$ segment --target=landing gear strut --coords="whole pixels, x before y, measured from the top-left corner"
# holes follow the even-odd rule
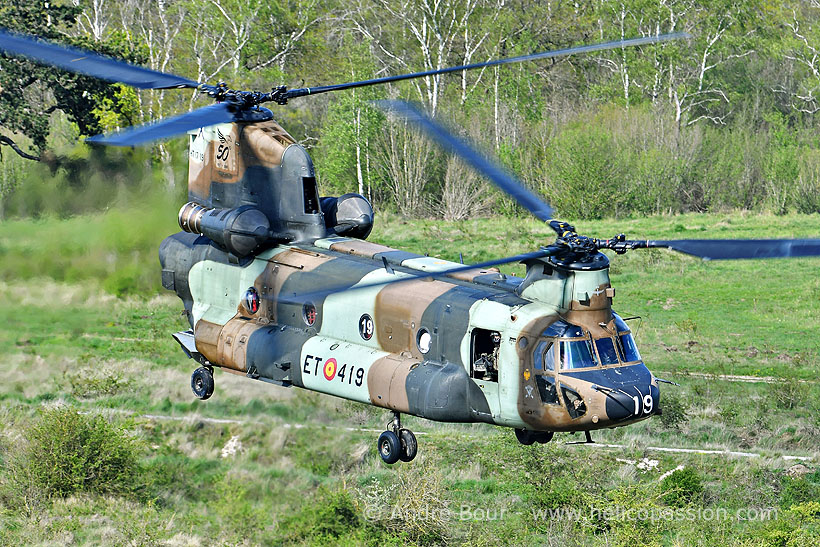
[[[214,388],[213,368],[204,366],[196,369],[191,377],[191,387],[193,392],[196,397],[202,400],[206,400],[213,394]]]
[[[392,420],[388,423],[387,430],[380,435],[378,441],[378,450],[381,457],[386,464],[393,464],[400,460],[404,462],[411,462],[416,456],[418,447],[415,435],[410,430],[401,427],[400,414],[394,411]]]
[[[534,431],[523,429],[515,429],[515,434],[517,439],[521,444],[529,446],[536,442],[540,444],[546,444],[552,440],[554,433],[550,431]]]

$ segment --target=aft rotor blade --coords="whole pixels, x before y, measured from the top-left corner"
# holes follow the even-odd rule
[[[349,286],[339,286],[308,293],[288,295],[280,295],[276,300],[285,303],[301,303],[311,300],[318,300],[336,293],[390,285],[400,283],[409,282],[450,275],[467,271],[484,269],[500,265],[546,257],[555,254],[560,249],[550,246],[537,251],[484,262],[437,271],[413,273],[405,276],[398,276],[394,278]]]
[[[672,250],[710,260],[752,259],[773,258],[804,257],[820,256],[820,239],[723,239],[711,240],[686,239],[665,241],[649,240],[633,248],[667,248]]]
[[[548,58],[553,58],[578,54],[627,47],[632,47],[692,37],[686,33],[673,33],[668,34],[613,41],[549,51],[458,66],[366,80],[340,84],[288,90],[285,95],[286,99],[372,85],[376,85],[417,78],[494,66]]]
[[[204,107],[173,117],[163,119],[153,123],[129,128],[119,132],[91,137],[87,142],[112,146],[135,146],[159,139],[171,137],[191,130],[222,123],[233,122],[236,118],[236,107],[229,103],[218,103]]]
[[[46,41],[42,41],[0,29],[0,50],[10,55],[23,56],[41,64],[55,66],[73,72],[87,75],[114,82],[118,82],[143,89],[196,88],[199,83],[179,76],[148,69],[85,50],[59,45]]]
[[[375,101],[375,104],[386,111],[396,114],[421,129],[450,153],[459,157],[489,179],[500,189],[539,219],[546,222],[553,218],[553,209],[538,196],[526,187],[512,175],[485,157],[470,146],[467,142],[456,137],[431,118],[407,102],[391,100]]]

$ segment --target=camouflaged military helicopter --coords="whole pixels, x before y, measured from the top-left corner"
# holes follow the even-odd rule
[[[622,233],[607,241],[579,235],[571,225],[553,219],[551,208],[519,182],[410,104],[385,100],[377,105],[421,129],[452,153],[462,158],[556,232],[556,241],[536,251],[467,266],[367,242],[374,220],[372,205],[362,196],[319,197],[313,164],[307,152],[275,120],[263,102],[285,103],[296,97],[515,62],[659,42],[685,36],[678,34],[618,41],[418,73],[316,88],[288,89],[281,85],[268,93],[235,91],[222,84],[213,86],[15,34],[0,32],[0,51],[139,88],[193,88],[213,97],[218,103],[149,125],[88,139],[93,143],[128,147],[189,131],[189,200],[178,213],[181,231],[164,239],[159,250],[163,286],[181,297],[191,329],[173,335],[186,354],[200,364],[191,377],[192,392],[202,400],[214,393],[214,368],[282,386],[296,386],[391,410],[393,418],[378,440],[378,450],[384,462],[411,461],[417,454],[416,436],[399,422],[402,413],[444,422],[484,422],[513,428],[521,444],[547,443],[559,431],[588,431],[630,424],[660,413],[659,381],[644,364],[627,323],[611,309],[614,295],[605,248],[619,254],[632,249],[662,247],[709,259],[820,256],[820,240],[627,240]],[[525,278],[502,275],[494,266],[515,262],[526,264]]]

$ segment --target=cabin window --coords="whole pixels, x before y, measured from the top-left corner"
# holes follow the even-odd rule
[[[315,177],[302,177],[303,187],[304,214],[315,214],[319,213],[319,204],[318,191]]]
[[[470,373],[471,377],[478,380],[491,381],[497,381],[498,377],[498,356],[500,347],[501,337],[500,332],[478,328],[472,330],[471,357],[471,368]]]
[[[562,369],[568,369],[587,368],[596,366],[589,340],[574,340],[572,341],[561,341],[560,346],[560,358]]]

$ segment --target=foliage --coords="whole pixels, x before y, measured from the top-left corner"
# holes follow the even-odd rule
[[[279,532],[284,540],[289,542],[310,540],[310,544],[340,543],[343,538],[350,541],[352,535],[362,528],[364,524],[362,516],[349,492],[343,489],[335,489],[325,488],[319,490],[311,501],[303,506],[301,510],[290,515],[285,515],[279,522]]]
[[[696,502],[702,494],[704,489],[703,482],[699,474],[692,467],[686,467],[683,469],[675,470],[661,482],[662,499],[667,505],[675,507],[682,507],[688,504]]]
[[[688,414],[689,406],[688,399],[684,396],[674,392],[671,388],[664,390],[662,397],[662,404],[661,402],[662,413],[659,419],[665,428],[676,430],[688,421]]]
[[[76,493],[126,493],[133,490],[138,469],[138,448],[135,440],[120,428],[108,422],[104,417],[82,414],[72,407],[60,406],[42,411],[40,418],[25,431],[23,445],[8,454],[2,485],[6,502],[29,511],[51,496],[63,497]]]
[[[661,482],[661,486],[662,498],[665,504],[674,507],[683,507],[687,505],[698,501],[703,492],[703,482],[698,472],[690,467],[685,467],[682,469],[677,469],[673,472]]]
[[[12,131],[23,133],[32,140],[35,147],[41,152],[45,149],[52,111],[59,110],[65,112],[78,126],[81,135],[92,135],[136,120],[136,104],[133,90],[124,90],[122,86],[86,76],[70,74],[18,58],[1,58],[0,66],[0,125]],[[144,51],[128,43],[122,31],[113,32],[105,41],[97,42],[86,37],[71,37],[70,32],[82,10],[80,6],[45,2],[32,3],[21,0],[12,0],[0,8],[0,27],[31,34],[121,58],[133,63],[145,62]]]
[[[811,213],[820,211],[820,157],[815,119],[820,91],[816,51],[820,42],[820,9],[816,2],[748,0],[651,2],[642,0],[534,4],[523,0],[445,0],[441,2],[341,2],[337,0],[212,0],[26,3],[16,0],[0,8],[0,25],[202,80],[262,90],[278,84],[320,85],[444,67],[610,39],[678,31],[691,32],[692,38],[654,46],[606,51],[554,62],[538,61],[362,88],[302,99],[276,111],[277,118],[298,141],[313,149],[319,183],[326,194],[362,191],[382,208],[413,217],[469,218],[488,213],[521,214],[508,198],[487,192],[481,180],[438,152],[437,147],[390,123],[368,102],[385,96],[415,100],[473,140],[554,204],[560,215],[581,218],[735,209]],[[69,209],[58,199],[33,199],[26,186],[59,187],[67,178],[82,181],[102,172],[106,178],[142,170],[136,157],[109,167],[73,150],[80,136],[144,121],[202,105],[197,96],[175,91],[137,91],[9,58],[1,60],[0,124],[26,147],[44,150],[53,172],[22,173],[13,153],[1,158],[0,207],[1,214],[32,215]],[[109,206],[112,194],[98,191],[80,195],[88,211]],[[156,157],[165,163],[184,160],[184,153],[159,144]]]
[[[781,482],[780,503],[782,507],[787,508],[798,505],[820,500],[820,472],[802,477],[795,477],[783,476]]]

